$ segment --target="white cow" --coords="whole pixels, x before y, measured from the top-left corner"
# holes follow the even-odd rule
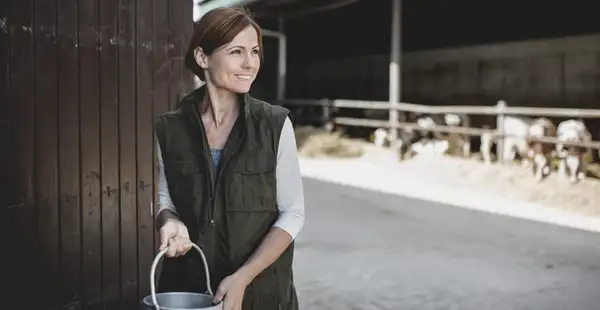
[[[384,146],[389,142],[390,134],[387,129],[379,128],[374,131],[373,136],[373,140],[374,144],[378,147],[382,147]]]
[[[552,169],[552,161],[554,146],[552,143],[546,143],[533,140],[532,138],[554,137],[556,134],[556,126],[547,118],[543,117],[535,120],[529,129],[529,139],[528,143],[529,153],[528,157],[532,164],[532,171],[537,181],[542,181],[543,178],[549,175]]]
[[[503,150],[503,158],[507,161],[513,161],[517,154],[523,159],[523,164],[526,165],[529,149],[527,138],[529,134],[530,127],[534,122],[533,118],[524,117],[508,116],[504,118],[503,127],[503,133],[508,136],[504,137]],[[481,136],[481,143],[480,150],[484,160],[487,164],[491,164],[491,150],[492,146],[496,141],[492,134],[485,134]]]
[[[587,171],[587,163],[584,157],[589,154],[592,150],[581,147],[573,146],[565,146],[564,144],[558,143],[556,146],[556,150],[559,160],[559,173],[561,176],[566,178],[568,172],[570,181],[574,183],[585,179]],[[557,128],[557,137],[560,142],[590,142],[592,139],[591,134],[585,125],[581,120],[570,119],[560,123]]]

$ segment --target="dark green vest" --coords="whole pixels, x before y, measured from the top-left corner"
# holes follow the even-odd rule
[[[155,131],[161,148],[169,192],[181,219],[188,228],[192,241],[202,247],[208,262],[214,292],[222,279],[233,273],[245,263],[260,244],[278,217],[276,178],[275,174],[279,137],[285,118],[290,114],[287,109],[260,101],[246,94],[240,96],[240,113],[222,153],[218,169],[214,166],[203,126],[197,109],[204,95],[205,87],[201,87],[183,98],[179,109],[159,116],[155,123]],[[296,310],[298,306],[293,280],[292,265],[294,246],[293,242],[276,262],[256,277],[246,290],[243,310]],[[182,258],[164,259],[159,291],[206,292],[205,277],[200,256],[192,250]]]

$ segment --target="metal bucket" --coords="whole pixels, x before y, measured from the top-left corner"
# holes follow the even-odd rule
[[[210,279],[208,267],[203,251],[197,245],[192,243],[192,247],[198,251],[203,261],[206,275],[208,294],[193,293],[187,292],[176,292],[156,293],[155,276],[157,265],[168,249],[166,248],[158,253],[153,262],[150,273],[150,283],[151,295],[145,297],[142,301],[142,310],[222,310],[222,302],[216,305],[213,305],[213,293],[210,286]]]

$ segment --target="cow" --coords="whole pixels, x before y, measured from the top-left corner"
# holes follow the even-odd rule
[[[422,113],[414,113],[406,113],[405,118],[407,122],[416,124],[419,128],[411,129],[399,129],[397,139],[392,147],[398,152],[400,159],[403,159],[415,150],[414,147],[421,148],[428,148],[433,145],[437,152],[445,147],[439,147],[438,143],[448,139],[448,145],[453,144],[449,141],[455,140],[460,147],[463,156],[469,157],[471,149],[470,136],[459,134],[446,134],[436,131],[428,130],[440,125],[445,126],[468,127],[471,119],[466,115],[452,114],[437,115]],[[390,135],[388,130],[381,128],[377,128],[372,134],[372,138],[375,145],[382,146],[389,144]],[[418,141],[422,145],[416,145]]]
[[[541,118],[535,119],[529,128],[528,141],[528,145],[529,151],[528,158],[531,162],[532,166],[532,172],[537,181],[541,181],[550,174],[552,167],[553,152],[555,148],[553,144],[536,141],[536,138],[551,137],[556,137],[556,127],[552,121],[547,118],[543,117]]]
[[[373,133],[371,137],[374,144],[378,147],[391,146],[397,153],[400,160],[404,159],[412,154],[412,146],[420,139],[420,135],[416,134],[416,132],[411,130],[406,130],[402,129],[398,130],[398,135],[396,140],[392,144],[390,130],[382,128],[377,128]]]
[[[527,165],[527,160],[529,148],[527,139],[531,125],[535,122],[533,119],[528,117],[506,116],[503,121],[502,125],[503,129],[503,134],[506,135],[503,139],[503,153],[502,155],[504,160],[509,161],[515,160],[517,154],[522,161],[523,165]],[[480,149],[483,159],[486,164],[491,164],[491,153],[493,144],[497,142],[493,134],[482,134],[481,139]]]
[[[438,126],[461,127],[470,127],[470,118],[468,115],[451,113],[440,115],[424,113],[408,113],[408,121],[416,123],[422,130],[417,129],[417,135],[421,137],[421,141],[425,144],[436,141],[447,141],[449,151],[452,152],[458,148],[461,155],[469,158],[471,149],[471,139],[470,135],[451,133],[446,133],[438,131],[431,131],[427,129],[432,129]]]
[[[387,129],[379,128],[374,131],[372,138],[374,143],[377,147],[382,147],[388,144],[390,140],[390,134]]]
[[[587,166],[586,157],[592,151],[588,148],[576,146],[568,146],[563,144],[566,142],[590,142],[592,139],[589,131],[581,119],[570,119],[560,123],[557,128],[557,138],[560,142],[556,144],[556,151],[559,162],[559,175],[564,178],[568,176],[571,182],[583,181],[585,179],[587,171]]]

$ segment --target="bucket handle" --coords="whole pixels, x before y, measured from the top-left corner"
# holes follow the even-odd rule
[[[150,272],[150,285],[152,301],[155,308],[159,310],[158,302],[156,296],[156,290],[155,279],[156,269],[158,264],[160,260],[168,250],[168,246],[166,248],[160,251],[156,256],[152,264]],[[201,248],[194,243],[191,243],[192,247],[199,253],[202,259],[205,271],[206,277],[206,283],[208,292],[212,297],[213,294],[210,283],[210,278],[207,261],[205,256]]]

